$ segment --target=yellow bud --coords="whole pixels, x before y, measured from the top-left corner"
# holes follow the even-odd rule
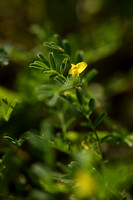
[[[69,131],[68,133],[67,131],[66,138],[69,139],[70,141],[74,141],[77,140],[78,136],[78,133],[74,131]]]

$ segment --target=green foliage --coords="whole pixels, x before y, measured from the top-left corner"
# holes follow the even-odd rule
[[[9,105],[7,98],[2,98],[1,100],[0,113],[0,117],[4,119],[6,121],[8,121],[12,113],[16,106],[17,102],[17,100],[15,100]]]
[[[1,156],[0,165],[0,198],[5,199],[32,200],[36,199],[40,200],[44,199],[51,200],[61,199],[90,200],[100,200],[105,199],[109,200],[116,199],[129,199],[126,194],[128,194],[132,186],[132,163],[126,164],[127,156],[119,155],[110,155],[110,149],[114,148],[114,150],[133,147],[133,134],[123,128],[117,127],[108,116],[102,107],[99,100],[95,98],[90,90],[90,86],[92,81],[97,74],[97,69],[86,69],[88,73],[80,73],[86,70],[82,70],[83,55],[82,51],[73,52],[73,48],[71,48],[67,40],[62,40],[58,34],[54,36],[56,42],[48,42],[43,45],[49,49],[45,54],[41,53],[37,54],[40,61],[35,61],[29,65],[30,70],[27,80],[30,81],[25,87],[26,94],[21,96],[21,103],[16,107],[16,99],[9,104],[7,98],[2,98],[0,108],[0,119],[2,135],[1,140],[2,146],[0,149]],[[72,63],[81,63],[80,68]],[[13,134],[10,127],[15,127]],[[74,73],[70,73],[72,69]]]

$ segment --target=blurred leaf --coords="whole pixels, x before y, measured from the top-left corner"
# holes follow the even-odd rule
[[[3,117],[7,120],[5,121],[8,121],[13,111],[16,106],[17,102],[16,98],[11,104],[9,107],[9,108],[5,116]]]
[[[53,126],[51,122],[47,120],[44,120],[43,124],[42,122],[41,130],[41,134],[46,140],[50,141],[54,141]]]
[[[63,84],[64,84],[64,79],[63,78],[58,76],[57,74],[54,78],[54,80],[55,80]]]
[[[113,135],[109,134],[110,135],[107,135],[101,138],[101,143],[105,142],[111,139],[112,139]]]
[[[64,174],[66,175],[62,175],[61,178],[61,182],[67,184],[72,183],[72,179],[70,174]]]
[[[57,41],[57,45],[61,47],[62,49],[63,47],[63,45],[61,37],[57,34],[55,34],[54,37],[55,37]]]
[[[69,165],[68,163],[68,167],[72,170],[75,170],[79,168],[80,166],[80,164],[76,161],[71,161]]]
[[[23,133],[19,139],[18,142],[20,146],[25,140],[26,140],[30,138],[31,132],[27,131],[28,132]]]
[[[17,140],[13,138],[10,136],[6,135],[5,137],[4,135],[4,139],[13,144],[17,145]]]
[[[57,45],[53,43],[51,43],[45,42],[44,45],[45,46],[51,49],[59,51],[64,53],[64,50],[60,47]]]
[[[55,85],[54,86],[52,85],[42,85],[40,86],[36,89],[38,94],[38,98],[41,100],[52,96],[56,93],[58,93],[59,89],[59,87]]]
[[[91,98],[89,102],[89,107],[91,111],[92,113],[95,107],[95,99]]]
[[[71,55],[71,49],[69,44],[67,40],[63,40],[63,44],[64,48],[66,54]]]
[[[2,98],[1,101],[1,108],[3,112],[4,117],[5,116],[8,110],[8,102],[6,97],[4,98]]]
[[[60,94],[60,97],[69,102],[70,103],[72,103],[76,100],[71,96],[73,95],[68,94],[62,95],[64,94]]]
[[[76,54],[76,62],[75,60],[76,64],[83,61],[83,53],[84,55],[83,51],[78,51]]]
[[[56,105],[59,95],[55,93],[52,97],[48,100],[47,105],[52,107]]]
[[[51,196],[48,194],[40,190],[37,190],[33,189],[30,194],[30,195],[29,199],[34,200],[38,199],[39,200],[51,200]]]
[[[0,64],[3,66],[5,66],[9,64],[9,58],[7,52],[2,48],[0,48]]]
[[[6,121],[8,121],[15,107],[16,107],[17,101],[16,99],[12,101],[11,105],[10,106],[7,100],[7,98],[2,98],[1,103],[0,112],[0,116]]]
[[[92,69],[92,70],[88,72],[85,78],[86,80],[86,82],[88,82],[92,81],[94,77],[98,74],[98,71],[96,69]]]
[[[81,87],[77,87],[76,90],[76,94],[79,104],[82,105],[83,104],[83,100],[82,91]]]
[[[13,138],[9,136],[4,136],[4,139],[10,141],[14,141],[14,138]]]
[[[107,113],[103,113],[95,120],[94,125],[96,127],[102,122],[107,115]]]
[[[70,126],[76,119],[74,116],[73,118],[69,119],[66,124],[65,127],[66,125],[66,131]]]
[[[126,134],[124,138],[124,142],[127,144],[128,144],[129,147],[132,147],[133,145],[133,134],[127,134],[129,135]]]
[[[77,86],[79,82],[79,78],[77,77],[71,77],[68,79],[67,80],[64,84],[60,89],[60,91],[64,91],[69,89],[76,88],[76,86]]]

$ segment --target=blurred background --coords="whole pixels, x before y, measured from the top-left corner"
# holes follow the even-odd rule
[[[29,64],[36,58],[36,53],[41,52],[45,53],[45,49],[42,42],[51,41],[53,34],[58,33],[63,38],[67,38],[70,42],[70,44],[74,50],[84,50],[84,59],[89,65],[88,70],[95,67],[99,72],[97,76],[90,85],[93,94],[101,103],[104,109],[106,109],[110,117],[123,127],[125,127],[131,131],[133,131],[133,10],[133,0],[62,0],[36,0],[11,0],[0,0],[0,48],[2,48],[9,53],[10,60],[9,65],[3,67],[0,62],[0,98],[4,95],[17,96],[18,91],[21,92],[26,91],[25,93],[30,98],[29,92],[37,83],[38,79],[33,83],[31,72],[28,68]]]

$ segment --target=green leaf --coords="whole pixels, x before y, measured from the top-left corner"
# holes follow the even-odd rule
[[[48,100],[47,105],[51,107],[55,106],[57,102],[59,96],[57,96],[59,95],[55,93],[51,98],[51,99]]]
[[[47,66],[48,66],[49,69],[50,67],[50,65],[48,61],[43,55],[44,54],[41,53],[37,54],[37,55],[43,63]]]
[[[49,70],[49,69],[46,65],[41,62],[37,61],[33,62],[35,63],[31,63],[29,67],[32,68],[38,69],[43,70],[41,69],[45,70]]]
[[[8,103],[7,98],[2,98],[1,101],[1,107],[4,117],[6,115],[8,108]]]
[[[60,73],[63,74],[66,68],[68,60],[67,58],[63,58],[65,59],[63,60],[61,65],[60,66]]]
[[[57,75],[55,72],[56,71],[50,70],[47,71],[43,70],[42,73],[45,74],[51,74],[51,76],[54,75],[52,76]]]
[[[109,134],[110,135],[107,135],[102,138],[101,139],[101,143],[105,142],[112,139],[113,135]]]
[[[58,93],[59,87],[55,85],[42,85],[40,86],[36,89],[38,94],[38,98],[41,100],[42,100],[49,97],[53,96],[55,93]]]
[[[64,174],[66,175],[62,175],[61,178],[61,182],[66,184],[71,183],[72,183],[71,177],[70,174]]]
[[[68,167],[72,170],[75,170],[79,168],[80,166],[79,162],[75,161],[71,161],[69,165],[68,163]]]
[[[100,124],[107,115],[107,113],[103,112],[105,113],[103,113],[95,120],[94,124],[95,128]]]
[[[62,92],[66,90],[69,90],[73,88],[76,88],[77,84],[78,86],[79,81],[78,77],[70,77],[64,84],[60,89],[61,93]]]
[[[63,48],[63,45],[61,37],[57,34],[55,34],[54,37],[56,38],[58,46],[61,46],[59,47]]]
[[[1,117],[6,121],[8,121],[12,112],[14,109],[16,105],[17,101],[16,99],[12,102],[10,106],[9,105],[8,100],[7,102],[7,98],[3,98],[1,101],[0,113],[0,117]]]
[[[43,68],[42,67],[37,65],[33,63],[29,65],[29,68],[32,68],[42,70]]]
[[[87,82],[90,82],[98,73],[99,72],[95,69],[92,69],[92,70],[88,72],[85,78]]]
[[[54,70],[56,70],[56,65],[53,52],[50,52],[49,55],[51,65]]]
[[[30,138],[31,132],[28,131],[23,134],[21,136],[18,141],[19,146],[20,145],[26,140]]]
[[[72,119],[71,117],[71,119],[67,121],[66,126],[66,131],[70,126],[76,119],[74,116]]]
[[[60,77],[57,75],[54,77],[54,81],[55,80],[63,84],[64,83],[64,79]]]
[[[5,66],[9,64],[9,58],[7,52],[2,48],[0,48],[0,64],[3,66]]]
[[[129,144],[127,145],[131,147],[132,145],[133,147],[133,134],[129,133],[131,134],[127,134],[123,139],[126,144]]]
[[[69,94],[65,95],[64,94],[60,94],[60,97],[67,101],[71,103],[71,104],[74,103],[75,99]]]
[[[6,121],[8,121],[13,111],[16,106],[17,102],[16,98],[11,104],[8,110],[6,115],[4,117]]]
[[[12,137],[7,135],[8,136],[4,136],[4,139],[11,143],[16,145],[17,144],[17,140],[13,138]]]
[[[81,87],[77,87],[76,90],[76,94],[79,104],[82,105],[83,104],[83,100],[82,91]]]
[[[43,63],[39,61],[36,61],[33,63],[39,66],[40,66],[44,68],[42,69],[49,70],[49,67],[48,67]]]
[[[60,52],[64,53],[64,50],[60,47],[52,43],[49,43],[45,42],[44,45],[45,46],[54,50],[60,51]]]
[[[71,67],[71,64],[69,60],[67,58],[67,61],[63,72],[63,76],[67,77],[68,75],[68,73]]]
[[[41,70],[45,69],[43,67],[37,64],[33,63],[29,65],[29,68],[32,68]]]
[[[9,136],[4,136],[4,139],[10,141],[14,141],[14,138],[13,138]]]
[[[92,97],[89,102],[89,107],[91,111],[92,113],[95,107],[95,101]]]
[[[76,64],[83,61],[83,53],[84,55],[83,51],[78,51],[76,54]]]
[[[67,59],[69,58],[64,58],[64,60],[63,60],[61,65],[60,68],[60,73],[64,75],[63,76],[67,77],[69,71],[71,67],[71,64],[69,60]]]
[[[71,51],[70,46],[67,40],[63,40],[63,44],[64,48],[66,54],[71,55]]]

